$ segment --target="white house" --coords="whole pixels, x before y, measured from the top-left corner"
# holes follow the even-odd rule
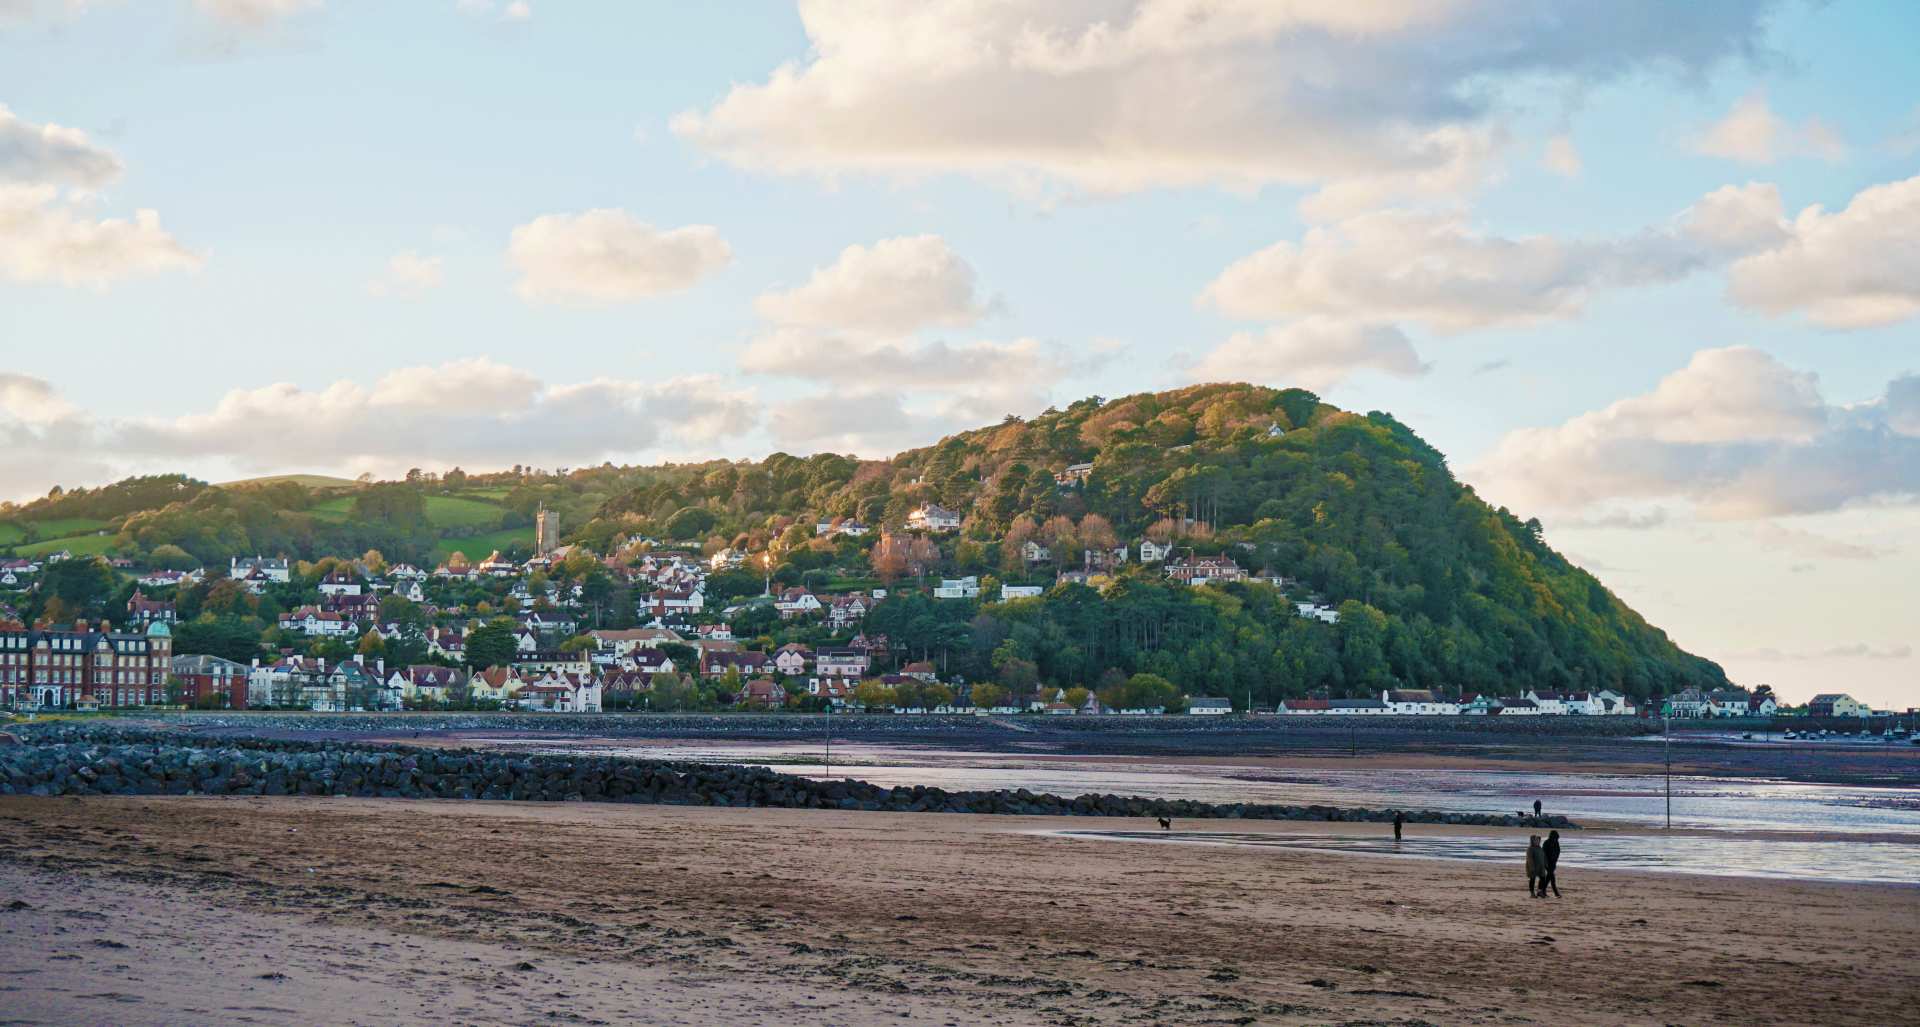
[[[1385,701],[1371,699],[1329,699],[1327,714],[1339,716],[1374,715],[1387,715],[1393,712]]]
[[[1689,688],[1671,697],[1668,702],[1668,711],[1670,716],[1678,718],[1691,718],[1707,716],[1710,705],[1706,694],[1696,688]]]
[[[1140,557],[1140,562],[1145,563],[1162,562],[1172,555],[1174,548],[1170,543],[1164,544],[1155,542],[1151,539],[1144,539],[1139,543]]]
[[[523,685],[515,695],[515,702],[520,708],[537,711],[563,713],[602,712],[602,684],[596,676],[573,673],[549,673]]]
[[[980,593],[979,579],[975,576],[967,576],[959,579],[943,579],[940,585],[933,590],[934,597],[938,599],[968,599],[977,598]]]
[[[909,529],[940,533],[960,530],[961,522],[960,514],[934,503],[928,503],[908,514],[907,522]]]
[[[870,610],[874,601],[858,593],[831,596],[827,605],[827,624],[834,629],[844,629],[860,622]]]
[[[1294,605],[1299,616],[1330,624],[1337,624],[1341,616],[1336,608],[1315,602],[1296,602]]]
[[[803,588],[793,587],[783,591],[774,604],[782,620],[788,620],[817,613],[823,609],[823,605],[815,595]]]
[[[1601,715],[1622,715],[1631,716],[1636,712],[1633,704],[1625,695],[1608,689],[1602,689],[1592,694],[1599,707]]]
[[[1027,564],[1032,564],[1051,561],[1052,557],[1050,548],[1033,540],[1027,540],[1021,547],[1022,558]]]
[[[1708,694],[1708,715],[1715,717],[1743,717],[1748,715],[1751,695],[1743,689],[1730,689],[1728,690],[1716,690]]]
[[[359,579],[350,573],[339,570],[334,570],[325,576],[319,583],[317,587],[320,593],[331,596],[361,596],[363,587]]]
[[[1002,584],[999,599],[1003,602],[1021,598],[1029,598],[1041,596],[1043,590],[1042,586],[1034,585],[1018,585]]]
[[[1457,715],[1461,710],[1458,702],[1438,696],[1430,690],[1420,689],[1383,690],[1381,700],[1394,715]]]
[[[298,632],[308,636],[337,637],[352,633],[355,629],[355,623],[338,613],[320,610],[312,606],[306,606],[281,615],[279,619],[279,626],[285,630]]]
[[[289,562],[285,557],[269,558],[256,556],[251,558],[231,557],[229,575],[232,580],[246,580],[257,572],[266,579],[278,583],[288,583],[290,576]]]
[[[870,668],[871,662],[868,653],[860,649],[820,649],[815,656],[816,673],[824,678],[838,677],[858,679],[865,676]]]
[[[1566,706],[1560,693],[1548,691],[1530,691],[1525,694],[1525,698],[1532,700],[1541,715],[1560,715],[1568,712]]]
[[[1218,697],[1191,697],[1188,703],[1188,714],[1201,716],[1224,715],[1231,713],[1232,708],[1230,700]]]

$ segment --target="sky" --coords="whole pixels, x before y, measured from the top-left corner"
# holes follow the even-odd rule
[[[217,481],[269,473],[397,474],[408,468],[556,466],[831,450],[877,456],[1050,405],[1222,379],[1311,388],[1343,408],[1389,411],[1434,443],[1483,498],[1544,522],[1548,539],[1685,646],[1793,699],[1843,690],[1881,707],[1920,707],[1920,62],[1920,6],[1895,2],[1536,3],[1483,0],[1073,0],[686,4],[531,0],[0,0],[0,499],[172,470]]]

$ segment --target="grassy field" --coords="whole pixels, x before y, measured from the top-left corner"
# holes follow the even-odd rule
[[[447,496],[428,496],[425,501],[428,519],[437,528],[445,530],[470,530],[493,527],[499,523],[504,509],[493,503],[475,499]]]
[[[334,523],[342,523],[348,519],[353,497],[342,495],[316,504],[308,509],[308,513],[318,520]]]
[[[34,557],[65,550],[76,556],[102,555],[108,553],[115,539],[113,535],[88,534],[47,540],[17,547],[16,552],[20,557]]]
[[[470,561],[477,562],[487,557],[492,551],[505,548],[516,543],[531,547],[534,541],[534,530],[531,525],[468,536],[453,537],[441,539],[436,545],[433,553],[435,561],[443,561],[455,550],[461,551]]]
[[[39,537],[43,539],[81,535],[97,531],[106,527],[108,522],[96,519],[75,517],[31,521]]]
[[[503,510],[500,506],[478,499],[442,496],[427,496],[424,501],[428,520],[436,529],[460,532],[476,532],[482,529],[491,529],[499,523]],[[343,523],[350,518],[354,496],[340,495],[316,504],[307,511],[318,520],[334,523]]]
[[[22,540],[25,536],[24,529],[11,522],[0,522],[0,546],[13,544]]]

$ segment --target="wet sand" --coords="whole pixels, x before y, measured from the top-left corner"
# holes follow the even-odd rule
[[[1610,872],[1564,873],[1564,900],[1529,900],[1518,865],[1382,859],[1305,849],[1128,843],[1048,834],[1090,826],[1084,819],[599,805],[187,798],[0,799],[0,988],[4,1018],[27,1023],[978,1023],[1920,1023],[1920,888]],[[1379,834],[1375,825],[1238,822],[1231,832]]]

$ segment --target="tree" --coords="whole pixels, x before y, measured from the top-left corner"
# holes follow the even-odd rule
[[[153,569],[190,570],[200,565],[198,560],[180,546],[170,543],[162,543],[151,550],[148,554],[146,564]]]
[[[1085,704],[1091,693],[1087,688],[1076,686],[1065,691],[1064,701],[1077,709]]]
[[[895,691],[877,679],[868,679],[858,684],[854,689],[853,698],[857,704],[869,710],[873,710],[891,707],[895,701]]]
[[[387,644],[383,636],[376,631],[369,630],[361,637],[355,651],[363,658],[363,662],[371,664],[375,659],[384,658],[387,652]]]
[[[981,682],[973,685],[971,691],[972,701],[975,706],[981,708],[995,708],[1007,705],[1010,697],[1009,689],[991,682]]]
[[[471,669],[482,670],[510,664],[517,652],[516,625],[510,618],[497,618],[468,633],[466,643],[466,662]]]
[[[71,617],[75,614],[97,613],[115,588],[116,580],[112,569],[104,559],[97,557],[76,557],[46,565],[40,574],[39,593],[48,600],[59,599]]]

